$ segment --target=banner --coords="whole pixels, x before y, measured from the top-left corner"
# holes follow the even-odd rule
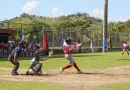
[[[93,36],[91,39],[90,49],[91,48],[92,53],[94,53],[93,44]]]
[[[79,32],[77,38],[78,40],[77,42],[78,44],[81,43],[80,38],[81,40],[81,36]],[[78,52],[81,53],[81,47],[80,45],[79,50]]]
[[[20,41],[21,43],[24,39],[24,34],[21,34],[20,37]]]
[[[43,50],[45,51],[46,55],[49,55],[49,49],[47,39],[46,32],[44,32],[43,39]]]
[[[108,45],[108,41],[107,38],[104,38],[103,43],[102,51],[105,52],[109,51],[108,50],[107,45]]]

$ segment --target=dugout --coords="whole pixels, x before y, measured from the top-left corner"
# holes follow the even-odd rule
[[[16,34],[17,30],[4,29],[0,29],[0,44],[1,42],[8,43],[9,36],[15,34]]]

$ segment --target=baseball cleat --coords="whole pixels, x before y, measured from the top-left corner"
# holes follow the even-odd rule
[[[16,72],[13,72],[10,74],[15,75],[20,75]]]
[[[64,71],[63,68],[60,68],[60,72],[62,73]]]
[[[78,71],[78,74],[85,74],[81,71],[82,70]]]

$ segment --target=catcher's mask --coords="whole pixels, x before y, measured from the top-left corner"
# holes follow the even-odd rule
[[[37,51],[34,53],[35,57],[38,57],[40,54],[41,53]]]

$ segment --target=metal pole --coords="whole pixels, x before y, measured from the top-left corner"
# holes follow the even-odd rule
[[[20,23],[21,27],[21,33],[22,31],[22,23]]]
[[[85,30],[85,42],[86,44],[87,42],[86,39],[87,35],[87,30]],[[87,48],[87,43],[86,45]]]
[[[99,46],[99,37],[100,39],[99,34],[99,30],[98,33],[98,48]]]
[[[71,27],[70,30],[70,37],[72,40],[71,35]]]
[[[53,29],[53,52],[54,50],[54,42],[55,38],[54,37],[54,33],[55,31]]]
[[[115,33],[115,50],[116,48],[116,31]]]
[[[9,30],[9,22],[7,22],[7,27]]]
[[[108,45],[107,38],[107,25],[108,21],[107,23],[108,19],[108,0],[104,0],[104,15],[103,28],[103,49],[102,47],[103,51],[104,52],[108,51],[107,46],[108,48],[107,43]]]

